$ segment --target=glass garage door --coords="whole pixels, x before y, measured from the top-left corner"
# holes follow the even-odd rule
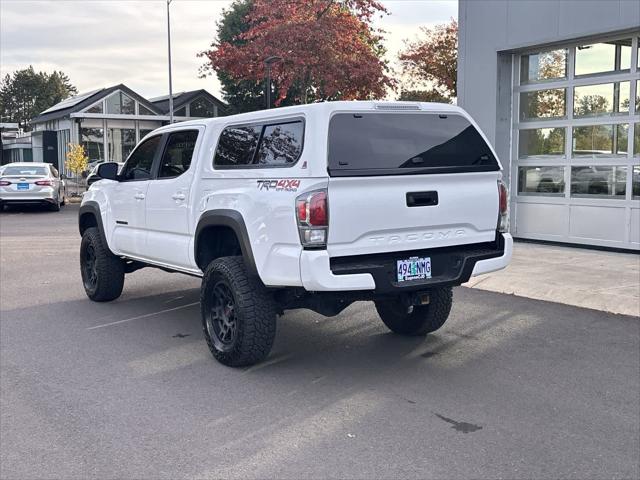
[[[514,76],[514,126],[511,182],[513,211],[512,230],[516,237],[633,249],[640,249],[640,62],[638,34],[610,39],[585,41],[551,49],[526,52],[516,57]]]

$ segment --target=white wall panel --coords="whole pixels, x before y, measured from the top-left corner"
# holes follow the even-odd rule
[[[587,240],[606,240],[612,242],[625,242],[626,218],[625,207],[578,206],[574,205],[570,207],[570,216],[569,220],[570,228],[570,236]]]
[[[517,236],[526,237],[533,234],[550,236],[550,240],[562,241],[568,235],[569,217],[569,208],[565,205],[526,203],[516,203],[516,230],[515,232]]]
[[[630,241],[631,243],[640,245],[640,209],[631,209],[630,226]]]

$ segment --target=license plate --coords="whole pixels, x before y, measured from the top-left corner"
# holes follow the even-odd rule
[[[421,280],[431,278],[431,261],[430,257],[418,258],[420,257],[412,257],[405,260],[398,260],[396,272],[397,274],[397,281],[400,282],[415,280]]]
[[[27,183],[18,183],[17,186],[17,190],[28,190],[29,188],[29,184]]]

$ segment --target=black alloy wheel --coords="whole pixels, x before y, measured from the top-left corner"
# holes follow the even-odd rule
[[[206,326],[211,339],[218,350],[223,351],[229,351],[233,348],[237,335],[237,329],[238,325],[236,313],[236,303],[232,293],[228,285],[222,280],[215,284],[210,299],[210,303],[206,320]]]

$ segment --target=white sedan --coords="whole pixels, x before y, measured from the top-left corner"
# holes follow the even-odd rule
[[[24,162],[5,165],[0,176],[0,209],[9,204],[31,204],[35,203],[49,206],[53,211],[59,211],[61,205],[65,205],[65,184],[58,171],[50,164],[46,163]]]

